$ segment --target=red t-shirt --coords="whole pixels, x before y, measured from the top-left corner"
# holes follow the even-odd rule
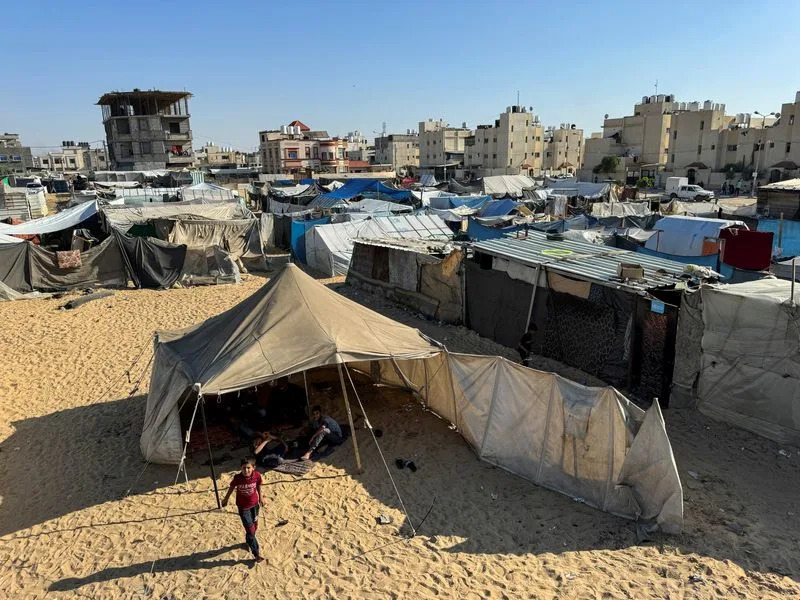
[[[259,503],[258,487],[262,482],[262,478],[259,472],[254,470],[251,476],[247,477],[241,473],[237,473],[233,478],[230,485],[231,488],[236,487],[236,504],[238,508],[247,509],[255,506]]]

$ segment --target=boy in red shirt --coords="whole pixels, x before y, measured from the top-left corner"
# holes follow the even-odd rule
[[[264,501],[261,492],[262,479],[260,473],[254,469],[254,459],[244,458],[241,463],[241,472],[236,474],[231,481],[229,488],[222,502],[223,507],[227,506],[228,501],[235,488],[236,492],[236,505],[246,533],[246,542],[253,554],[257,563],[264,560],[260,555],[259,545],[256,536],[258,525],[259,506],[264,506]]]

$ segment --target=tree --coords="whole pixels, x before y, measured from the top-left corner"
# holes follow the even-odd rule
[[[593,168],[592,172],[596,174],[603,173],[608,174],[616,172],[618,168],[620,161],[619,157],[615,156],[605,156],[601,161],[601,163]]]
[[[645,189],[646,188],[653,188],[655,185],[655,181],[653,177],[641,177],[637,180],[636,185],[639,188]]]

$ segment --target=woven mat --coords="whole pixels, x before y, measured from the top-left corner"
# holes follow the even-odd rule
[[[294,475],[303,475],[311,471],[315,464],[313,461],[307,460],[308,461],[285,462],[274,468],[274,471]]]

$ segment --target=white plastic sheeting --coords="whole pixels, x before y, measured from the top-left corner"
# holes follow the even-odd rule
[[[10,225],[0,224],[0,233],[8,235],[12,234],[19,235],[33,235],[58,232],[78,225],[82,222],[94,216],[98,210],[97,202],[87,202],[64,210],[58,213],[16,225]]]
[[[347,273],[353,250],[353,240],[357,238],[378,238],[429,239],[452,240],[452,232],[441,218],[431,215],[410,216],[378,217],[356,221],[318,225],[308,230],[305,235],[306,261],[309,266],[328,276],[343,275]]]
[[[371,198],[365,198],[357,202],[351,202],[344,209],[345,212],[380,213],[412,212],[415,209],[411,206],[388,201]]]
[[[523,196],[523,190],[536,187],[534,180],[529,177],[522,175],[501,175],[499,176],[491,176],[483,178],[483,189],[485,194],[489,194],[495,196],[504,196],[519,197]]]
[[[14,244],[23,242],[24,240],[20,238],[5,234],[0,233],[0,244]]]
[[[210,201],[227,201],[234,200],[236,196],[232,190],[218,185],[204,182],[183,188],[182,187],[181,194],[183,201],[203,200]]]
[[[252,213],[242,205],[240,201],[234,201],[205,203],[195,201],[185,202],[154,203],[137,206],[116,205],[103,207],[102,211],[106,219],[111,225],[126,230],[135,224],[140,224],[155,219],[174,219],[189,216],[200,219],[219,220],[244,219],[252,217]]]
[[[779,442],[800,446],[800,309],[790,304],[791,281],[777,279],[765,279],[746,283],[701,287],[703,328],[702,352],[697,384],[697,406],[700,411],[714,418],[728,422]]]
[[[613,216],[617,217],[632,216],[647,216],[652,214],[649,202],[596,202],[591,205],[591,214],[596,217],[608,217]]]
[[[741,226],[747,228],[743,221],[704,218],[687,216],[669,216],[661,219],[655,224],[654,229],[657,233],[649,238],[645,244],[647,249],[680,256],[703,256],[703,245],[706,238],[718,239],[721,229],[732,226]]]

